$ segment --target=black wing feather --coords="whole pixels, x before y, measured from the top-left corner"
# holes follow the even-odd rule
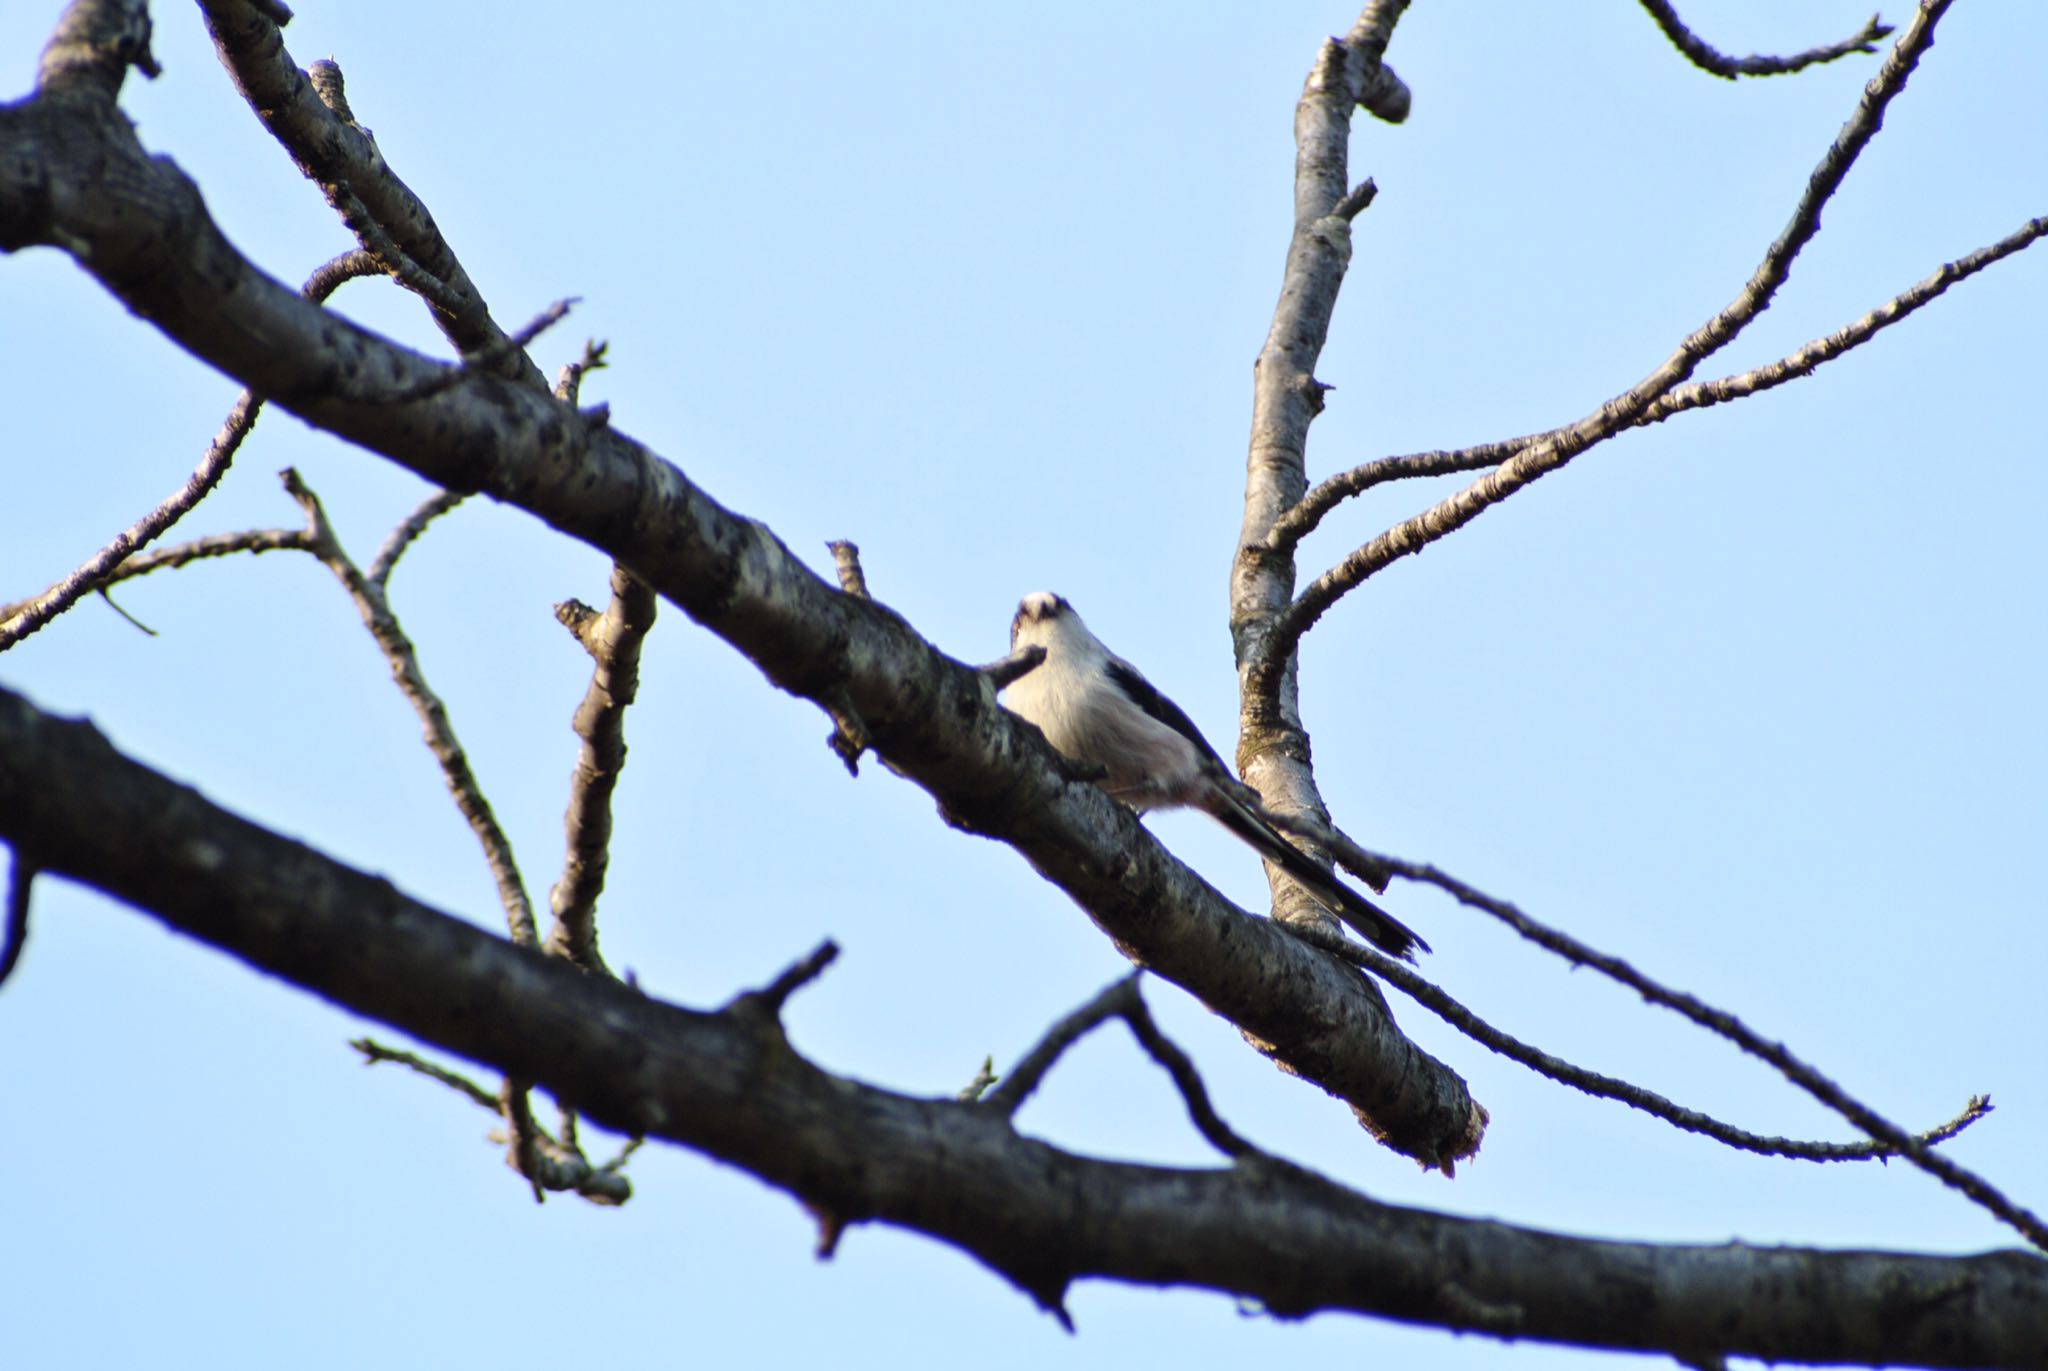
[[[1185,712],[1150,683],[1137,669],[1121,659],[1111,656],[1107,666],[1107,675],[1129,700],[1150,717],[1172,729],[1190,741],[1206,755],[1221,764],[1220,756]]]

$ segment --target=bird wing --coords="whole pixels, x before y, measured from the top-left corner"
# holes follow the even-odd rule
[[[1134,666],[1120,658],[1111,656],[1106,667],[1107,676],[1129,700],[1150,717],[1188,739],[1202,753],[1222,766],[1222,759],[1186,713],[1171,700],[1158,691]]]

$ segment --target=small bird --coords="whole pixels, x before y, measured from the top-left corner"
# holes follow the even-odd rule
[[[1088,628],[1066,599],[1050,592],[1035,592],[1022,599],[1011,627],[1012,651],[1034,644],[1045,649],[1045,659],[1004,690],[1005,707],[1037,726],[1058,752],[1104,771],[1097,784],[1136,811],[1186,806],[1202,810],[1286,872],[1375,946],[1406,961],[1429,947],[1418,935],[1342,882],[1290,842],[1263,816],[1255,792],[1234,777],[1185,712],[1164,696],[1133,666],[1110,651]]]

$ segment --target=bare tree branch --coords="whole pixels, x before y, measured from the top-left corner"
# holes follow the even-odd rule
[[[1070,1047],[1103,1023],[1121,1014],[1130,989],[1140,972],[1134,972],[1107,986],[1087,1003],[1056,1022],[980,1101],[982,1105],[1011,1118],[1037,1089],[1051,1069]]]
[[[180,488],[61,581],[0,623],[0,652],[11,647],[75,604],[78,600],[108,583],[112,572],[133,553],[159,536],[209,493],[226,474],[235,451],[251,429],[262,403],[252,392],[244,391],[197,467]]]
[[[356,123],[344,100],[331,108],[285,48],[276,12],[251,0],[202,0],[201,9],[223,64],[250,107],[302,170],[336,206],[360,205],[360,217],[343,215],[351,230],[383,248],[384,267],[428,298],[437,325],[463,356],[483,354],[503,343],[506,337],[427,210],[385,162],[373,139]],[[498,374],[544,390],[545,379],[521,351],[501,359]],[[322,83],[334,97],[340,95],[339,72],[323,73]]]
[[[402,1065],[419,1074],[448,1087],[495,1115],[499,1112],[500,1102],[496,1095],[462,1075],[406,1050],[390,1048],[369,1037],[351,1039],[349,1045],[363,1055],[366,1065],[374,1065],[387,1062]]]
[[[1133,978],[1126,980],[1127,996],[1121,1014],[1142,1047],[1172,1078],[1195,1127],[1215,1149],[1234,1160],[1265,1158],[1265,1154],[1230,1128],[1215,1110],[1205,1086],[1191,1059],[1159,1029]]]
[[[1698,365],[1738,335],[1767,305],[1788,276],[1794,258],[1819,230],[1821,211],[1881,126],[1884,109],[1902,90],[1920,58],[1932,44],[1935,25],[1951,0],[1924,0],[1862,95],[1857,108],[1815,168],[1788,224],[1734,300],[1686,338],[1659,368],[1594,414],[1524,450],[1472,485],[1375,538],[1318,578],[1282,612],[1241,629],[1241,667],[1249,692],[1277,710],[1300,637],[1333,603],[1382,568],[1442,538],[1592,446],[1633,425],[1655,401],[1686,380]],[[1240,547],[1257,548],[1270,519],[1255,530],[1248,526]],[[1240,558],[1239,567],[1274,565],[1275,558],[1256,552]]]
[[[1640,0],[1670,41],[1695,65],[1716,76],[1732,80],[1744,76],[1766,76],[1792,73],[1855,53],[1876,52],[1876,43],[1894,31],[1874,13],[1852,37],[1787,57],[1756,55],[1737,59],[1724,55],[1691,32],[1667,0]]]
[[[466,753],[455,734],[444,703],[427,683],[413,646],[392,611],[382,586],[367,578],[343,549],[317,497],[292,468],[282,473],[285,489],[307,514],[309,549],[338,579],[385,658],[394,680],[421,722],[426,743],[441,770],[445,785],[480,845],[494,879],[514,942],[527,946],[537,945],[538,937],[531,904],[509,843],[470,767]]]
[[[182,487],[84,564],[39,597],[0,609],[0,651],[6,650],[72,606],[85,595],[125,577],[113,574],[122,564],[184,516],[220,482],[261,411],[262,398],[247,389],[238,398],[206,453]],[[337,257],[316,270],[301,291],[309,301],[323,301],[344,282],[372,273],[374,265],[365,254],[350,252]],[[183,563],[161,561],[146,569]],[[221,555],[210,551],[193,554],[200,556]]]
[[[641,1140],[631,1140],[614,1160],[599,1166],[591,1164],[577,1141],[573,1111],[563,1110],[560,1136],[552,1136],[534,1121],[523,1095],[505,1097],[517,1101],[525,1139],[509,1127],[503,1136],[514,1151],[514,1167],[530,1180],[539,1199],[546,1191],[571,1192],[599,1205],[619,1205],[631,1198],[632,1186],[621,1170]],[[366,1036],[351,1040],[349,1044],[364,1056],[366,1066],[390,1061],[449,1087],[496,1116],[503,1117],[507,1102],[465,1077],[411,1052],[390,1048]]]
[[[992,1082],[988,1065],[959,1097],[1013,1118],[1067,1049],[1110,1018],[1123,1018],[1139,1044],[1172,1078],[1195,1127],[1219,1152],[1238,1160],[1265,1155],[1230,1128],[1217,1114],[1197,1070],[1188,1056],[1159,1029],[1139,990],[1141,970],[1116,980],[1083,1006],[1058,1021],[991,1092],[983,1093],[985,1077]]]
[[[459,494],[442,490],[424,499],[387,537],[376,553],[365,575],[371,586],[388,591],[388,582],[398,560],[424,533],[430,523],[460,505],[465,497]]]
[[[577,301],[573,297],[556,301],[517,332],[490,344],[474,353],[464,353],[458,364],[443,368],[438,374],[396,390],[372,392],[379,403],[405,404],[441,393],[451,388],[470,371],[498,371],[523,359],[525,349],[543,332],[566,317]]]
[[[595,911],[606,877],[612,828],[612,797],[627,756],[623,728],[625,711],[636,699],[641,646],[656,617],[657,599],[652,589],[626,568],[615,564],[610,579],[611,598],[605,612],[588,618],[572,631],[593,658],[593,674],[571,725],[580,741],[565,820],[566,851],[562,872],[549,894],[554,921],[547,942],[548,951],[588,970],[606,970],[598,946]]]
[[[798,991],[819,978],[839,956],[840,950],[836,943],[828,939],[820,943],[813,951],[784,969],[767,986],[735,996],[727,1007],[731,1012],[755,1015],[778,1021],[789,999]]]
[[[120,561],[95,589],[101,594],[117,585],[160,570],[177,569],[196,561],[246,553],[256,555],[279,550],[307,550],[311,543],[305,530],[279,528],[210,535]],[[42,596],[0,605],[0,624],[40,603]]]
[[[1476,1150],[1484,1117],[1455,1073],[1398,1035],[1377,992],[1353,971],[1237,910],[1166,852],[1122,805],[1068,776],[1056,752],[999,706],[987,678],[938,653],[888,608],[826,586],[760,523],[734,515],[607,421],[486,373],[472,373],[447,392],[398,406],[336,392],[333,377],[386,377],[395,390],[441,369],[434,363],[315,308],[254,270],[214,227],[195,188],[170,161],[145,156],[124,122],[95,121],[90,136],[40,137],[41,122],[64,115],[33,103],[0,109],[0,246],[63,245],[108,288],[190,351],[265,393],[312,424],[390,458],[448,490],[488,492],[603,550],[748,656],[780,687],[826,706],[841,700],[859,714],[882,758],[934,795],[951,823],[1005,840],[1070,895],[1130,958],[1184,987],[1248,1033],[1263,1053],[1347,1102],[1387,1145],[1439,1169]],[[149,205],[150,234],[137,239],[138,203]],[[121,200],[104,191],[117,172]]]
[[[1600,952],[1532,918],[1508,902],[1489,896],[1430,865],[1388,859],[1388,865],[1398,875],[1437,886],[1467,905],[1492,914],[1527,939],[1579,965],[1588,966],[1725,1039],[1776,1069],[1795,1085],[1842,1116],[1894,1154],[1902,1156],[2001,1219],[2044,1250],[2048,1250],[2048,1223],[1981,1177],[1931,1149],[1931,1145],[1990,1108],[1966,1110],[1963,1122],[1920,1135],[1910,1134],[1852,1096],[1781,1044],[1765,1039],[1728,1012],[1709,1006],[1688,994],[1665,987],[1618,958]]]
[[[1859,346],[1945,293],[1949,288],[2048,235],[2048,216],[2031,219],[2003,238],[1945,264],[1912,287],[1835,332],[1812,341],[1772,363],[1716,380],[1677,387],[1645,408],[1631,426],[1638,427],[1659,422],[1686,411],[1742,398],[1808,375]],[[1441,451],[1378,459],[1324,480],[1274,524],[1263,551],[1290,551],[1342,501],[1389,481],[1436,476],[1494,467],[1536,444],[1561,438],[1567,430],[1562,428],[1453,451]]]
[[[582,356],[577,361],[565,364],[559,371],[553,392],[557,399],[572,405],[579,404],[581,386],[588,373],[608,366],[605,356],[608,348],[606,343],[594,340],[586,340]]]
[[[1306,445],[1309,426],[1322,407],[1324,387],[1314,376],[1352,250],[1352,221],[1372,198],[1372,181],[1351,188],[1348,155],[1352,111],[1384,70],[1382,57],[1407,0],[1372,0],[1344,39],[1324,43],[1295,110],[1294,224],[1273,319],[1256,365],[1240,549],[1264,547],[1273,523],[1300,501],[1306,489]],[[1240,687],[1240,717],[1236,763],[1242,777],[1276,816],[1305,815],[1324,828],[1330,826],[1309,762],[1310,740],[1300,713],[1292,662],[1288,660],[1268,691],[1252,689],[1257,645],[1268,623],[1284,614],[1293,594],[1297,569],[1290,549],[1274,556],[1240,554],[1233,564],[1230,587],[1230,622]],[[1336,927],[1306,891],[1269,863],[1275,918],[1307,927]],[[1312,844],[1311,856],[1326,862],[1322,847]]]
[[[1292,1317],[1335,1308],[1505,1336],[1618,1348],[1676,1348],[1779,1360],[2019,1367],[2036,1365],[2048,1338],[2048,1259],[2021,1251],[1954,1257],[1729,1244],[1663,1245],[1595,1241],[1383,1204],[1294,1166],[1160,1167],[1088,1159],[1018,1134],[1002,1111],[949,1099],[913,1098],[825,1072],[793,1049],[773,1015],[734,1006],[709,1014],[671,1006],[512,945],[410,899],[388,884],[238,818],[122,756],[88,725],[57,719],[0,690],[0,835],[42,867],[142,907],[176,929],[443,1049],[544,1084],[567,1104],[608,1127],[667,1138],[741,1167],[845,1225],[876,1220],[931,1235],[969,1252],[1048,1308],[1058,1308],[1072,1281],[1089,1277],[1227,1291]]]
[[[1467,1037],[1547,1078],[1594,1097],[1614,1100],[1679,1128],[1754,1154],[1817,1162],[1881,1160],[1902,1152],[1886,1142],[1843,1143],[1793,1139],[1755,1133],[1681,1104],[1647,1088],[1576,1065],[1495,1027],[1441,988],[1407,968],[1334,932],[1316,928],[1295,928],[1298,937],[1380,976]],[[1974,1095],[1954,1119],[1914,1136],[1928,1146],[1947,1140],[1991,1112],[1989,1098]]]

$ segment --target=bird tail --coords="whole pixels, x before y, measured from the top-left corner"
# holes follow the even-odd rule
[[[1415,951],[1430,952],[1430,947],[1420,936],[1364,896],[1357,893],[1287,840],[1280,832],[1237,798],[1218,793],[1214,806],[1204,806],[1205,811],[1285,871],[1365,939],[1388,954],[1413,963]]]

